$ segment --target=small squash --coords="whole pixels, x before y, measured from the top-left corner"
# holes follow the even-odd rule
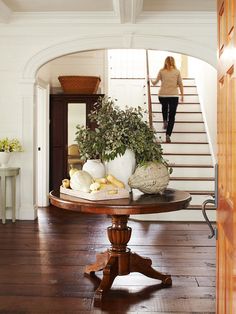
[[[90,192],[90,185],[94,182],[92,176],[87,172],[82,170],[78,170],[72,175],[70,181],[70,185],[71,189],[83,192]]]
[[[169,182],[169,173],[167,167],[163,164],[155,162],[149,162],[149,163],[143,166],[138,166],[136,169],[135,173],[130,177],[128,182],[131,188],[135,188],[140,190],[141,192],[149,194],[153,194],[162,193],[166,188]]]

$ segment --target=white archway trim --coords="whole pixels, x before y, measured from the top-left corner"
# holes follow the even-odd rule
[[[132,33],[121,34],[119,33],[99,35],[88,37],[81,37],[71,41],[66,41],[46,48],[31,57],[31,58],[25,65],[23,69],[23,74],[22,81],[34,81],[37,72],[40,67],[50,61],[61,56],[82,51],[101,49],[124,48],[149,49],[166,50],[184,54],[198,58],[203,60],[215,67],[216,65],[216,56],[215,51],[196,42],[186,39],[168,36],[160,36],[140,34],[136,34]]]

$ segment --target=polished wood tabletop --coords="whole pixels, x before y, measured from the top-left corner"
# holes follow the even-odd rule
[[[105,293],[109,291],[116,276],[127,275],[132,272],[139,272],[147,276],[161,281],[162,287],[168,287],[172,285],[172,280],[170,274],[164,274],[152,268],[152,262],[150,258],[140,256],[136,253],[132,252],[127,246],[127,244],[131,238],[132,228],[127,225],[129,216],[137,214],[148,214],[174,211],[184,209],[189,205],[191,198],[189,193],[172,189],[166,189],[163,194],[150,195],[146,194],[138,195],[130,194],[129,198],[100,201],[91,201],[60,193],[59,191],[54,191],[50,192],[50,198],[51,204],[57,207],[82,213],[101,214],[108,214],[111,218],[111,225],[107,229],[107,235],[110,242],[111,246],[107,251],[97,254],[95,263],[86,266],[84,272],[87,275],[93,275],[97,271],[103,270],[103,277],[99,286],[95,292],[94,300],[95,304],[100,304]]]
[[[118,199],[98,201],[90,201],[85,199],[79,198],[65,194],[63,194],[58,191],[54,191],[50,192],[50,199],[51,203],[57,207],[79,212],[100,214],[117,215],[123,215],[146,214],[166,212],[174,211],[186,208],[189,204],[191,198],[190,194],[184,191],[177,190],[171,189],[166,189],[163,194],[136,194],[131,193],[129,198]]]

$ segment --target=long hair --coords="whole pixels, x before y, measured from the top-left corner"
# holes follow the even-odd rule
[[[163,69],[169,70],[174,69],[176,69],[175,60],[172,56],[167,56],[165,60]]]

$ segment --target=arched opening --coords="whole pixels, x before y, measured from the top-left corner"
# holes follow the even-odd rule
[[[143,49],[147,47],[154,50],[156,49],[170,51],[174,51],[199,58],[199,62],[202,60],[208,61],[209,64],[214,65],[213,52],[201,46],[201,50],[197,49],[196,44],[180,39],[176,39],[171,40],[166,38],[159,38],[155,41],[153,38],[135,36],[131,35],[121,36],[113,37],[115,36],[109,36],[98,38],[89,38],[82,40],[77,40],[70,42],[64,43],[51,47],[40,52],[31,58],[27,63],[24,69],[22,82],[33,82],[37,76],[38,71],[42,71],[44,65],[47,66],[50,62],[57,63],[61,57],[69,58],[75,56],[75,54],[84,53],[87,51],[92,52],[110,48],[112,49],[117,48],[122,48]],[[36,158],[34,161],[34,166],[36,166]],[[35,93],[32,89],[32,95]]]

